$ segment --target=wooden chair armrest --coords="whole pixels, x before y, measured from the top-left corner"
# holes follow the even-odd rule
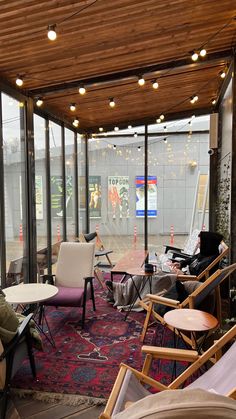
[[[235,387],[233,388],[232,388],[230,392],[228,392],[226,396],[232,398],[234,400],[236,400],[236,387]]]
[[[181,274],[177,276],[177,279],[181,280],[181,282],[190,281],[195,281],[193,280],[199,281],[198,277],[194,275],[183,275],[185,274],[181,275]]]
[[[146,297],[151,301],[155,303],[163,304],[164,305],[169,305],[167,306],[178,308],[180,304],[180,301],[171,299],[161,296],[160,296],[153,294],[147,294],[147,296]]]
[[[183,361],[193,362],[197,360],[199,356],[198,352],[193,350],[170,348],[166,348],[151,346],[146,345],[142,346],[141,351],[147,354],[151,354],[154,358],[170,360]]]

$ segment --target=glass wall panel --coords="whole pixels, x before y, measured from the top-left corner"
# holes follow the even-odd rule
[[[25,143],[23,126],[24,116],[24,104],[21,103],[5,94],[2,94],[2,109],[3,131],[4,187],[5,201],[5,226],[6,248],[6,272],[8,272],[6,281],[7,285],[20,282],[26,277],[25,262],[24,256],[26,255],[25,250],[26,225],[25,220],[26,197],[25,190],[26,181],[25,164]]]
[[[113,250],[111,257],[113,263],[119,260],[128,250],[134,248],[139,249],[144,249],[144,127],[140,127],[135,133],[133,129],[99,135],[95,138],[89,139],[89,199],[90,231],[92,232],[96,230],[100,235],[105,247]]]
[[[66,212],[67,234],[67,240],[71,241],[75,239],[75,180],[75,145],[74,132],[68,129],[65,129],[65,161],[66,183]]]
[[[79,213],[79,232],[86,232],[86,190],[85,186],[86,166],[86,150],[85,152],[86,141],[84,137],[78,134],[77,137],[77,147],[78,175],[78,191]]]
[[[148,218],[149,246],[149,250],[154,252],[163,253],[164,249],[163,244],[170,244],[179,247],[183,247],[190,232],[195,229],[208,229],[208,191],[207,187],[208,181],[209,156],[208,152],[209,146],[209,116],[205,116],[175,121],[149,126],[149,136],[148,140],[149,152],[148,156],[149,160],[148,164],[149,175],[156,177],[157,192],[156,195],[156,215]]]
[[[52,245],[63,240],[63,196],[64,192],[63,187],[62,157],[62,146],[61,127],[57,124],[51,121],[49,123],[49,133],[50,155],[50,172],[51,180],[50,178],[51,192],[51,217],[52,241]]]

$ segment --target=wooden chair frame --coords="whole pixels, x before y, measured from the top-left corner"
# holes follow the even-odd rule
[[[122,363],[110,395],[103,413],[100,415],[99,419],[110,419],[117,399],[120,392],[125,375],[128,369],[132,372],[140,382],[149,385],[158,391],[169,390],[174,390],[180,388],[186,381],[189,378],[198,370],[209,361],[213,362],[217,362],[217,356],[218,354],[226,344],[236,337],[236,324],[222,337],[211,346],[204,354],[200,355],[195,351],[191,350],[169,348],[165,348],[150,346],[142,346],[142,352],[146,355],[143,366],[142,371],[139,371],[127,365]],[[185,361],[191,364],[185,369],[185,371],[175,378],[169,385],[165,385],[158,381],[152,378],[148,375],[153,361],[156,359],[163,359],[175,361]],[[229,397],[236,400],[236,389],[233,383],[232,386],[232,390],[226,395]]]
[[[170,299],[160,296],[152,294],[147,294],[144,300],[141,301],[140,304],[147,312],[142,331],[141,336],[141,341],[144,341],[147,330],[150,325],[151,316],[158,322],[167,327],[171,330],[178,334],[179,334],[178,330],[166,324],[164,318],[154,310],[154,304],[160,304],[177,309],[188,308],[192,309],[197,308],[197,303],[201,295],[205,297],[214,289],[216,300],[216,316],[220,326],[221,322],[221,308],[220,285],[236,268],[236,263],[223,269],[219,269],[213,274],[209,277],[193,292],[181,303],[177,300]],[[196,342],[193,338],[190,338],[181,331],[181,336],[188,345],[195,346]],[[219,279],[222,274],[222,277],[219,281]]]

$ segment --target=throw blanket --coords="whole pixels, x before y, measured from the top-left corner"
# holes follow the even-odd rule
[[[0,338],[3,344],[10,342],[12,338],[16,335],[19,324],[19,322],[15,312],[10,305],[5,300],[5,299],[4,295],[0,294]]]
[[[108,297],[112,298],[114,303],[113,306],[120,310],[130,310],[130,305],[134,302],[132,310],[137,311],[143,310],[139,303],[140,300],[138,296],[137,289],[142,299],[149,293],[160,295],[164,295],[169,289],[176,281],[177,275],[173,274],[166,274],[160,273],[152,276],[152,285],[150,291],[150,285],[147,277],[139,276],[134,276],[133,278],[129,278],[125,283],[119,283],[113,282],[113,295],[109,294]]]

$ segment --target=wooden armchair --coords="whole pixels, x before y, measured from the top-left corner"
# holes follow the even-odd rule
[[[158,322],[168,327],[177,333],[176,328],[175,330],[170,326],[166,324],[163,316],[158,313],[155,309],[154,305],[157,304],[163,305],[167,307],[178,309],[186,308],[190,308],[192,309],[201,307],[201,305],[206,298],[213,293],[215,293],[215,308],[216,316],[218,320],[219,324],[221,324],[221,307],[220,288],[220,284],[232,273],[236,270],[236,263],[223,269],[219,269],[208,278],[203,283],[199,283],[193,292],[180,304],[180,301],[152,294],[147,294],[144,301],[143,299],[140,304],[147,312],[143,328],[141,335],[141,341],[143,342],[148,328],[151,316]],[[192,342],[190,338],[181,332],[182,337],[186,343],[192,346]]]
[[[211,417],[224,418],[233,418],[236,414],[236,403],[233,399],[231,402],[228,398],[236,399],[236,368],[234,367],[236,354],[236,341],[220,359],[218,355],[222,348],[236,337],[236,325],[231,329],[224,336],[213,344],[204,354],[200,355],[195,351],[191,350],[155,347],[151,346],[142,346],[142,352],[146,355],[142,370],[141,372],[125,364],[121,364],[119,372],[110,395],[103,413],[100,415],[100,419],[135,417],[136,419],[143,418],[192,417],[193,412],[201,407],[202,411],[195,417],[207,418],[210,411]],[[164,359],[176,361],[187,361],[190,365],[178,376],[168,386],[148,376],[154,359]],[[179,390],[192,375],[198,371],[202,371],[202,367],[212,361],[211,367],[202,375],[190,384],[184,389]],[[158,391],[158,394],[153,394],[143,385],[147,385]],[[178,415],[174,416],[174,412],[170,412],[170,409],[177,409]],[[216,409],[221,409],[216,416],[213,416]],[[163,407],[163,395],[165,404]],[[173,390],[167,392],[164,390]],[[190,407],[191,400],[193,403]],[[175,399],[173,403],[173,396]]]

